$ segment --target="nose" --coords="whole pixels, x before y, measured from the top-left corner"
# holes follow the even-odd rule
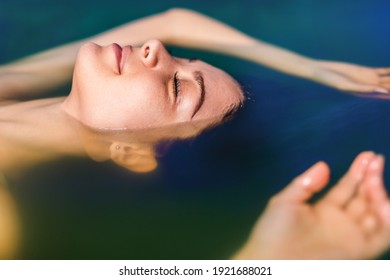
[[[141,48],[141,50],[142,60],[145,65],[146,66],[151,68],[156,66],[159,63],[166,57],[167,57],[168,53],[164,46],[162,42],[158,40],[148,40]]]

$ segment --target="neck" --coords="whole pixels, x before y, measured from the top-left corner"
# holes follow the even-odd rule
[[[76,121],[64,112],[61,108],[64,98],[49,98],[11,104],[5,104],[0,107],[0,158],[2,159],[0,163],[0,170],[5,171],[25,168],[31,165],[63,156],[83,156],[85,154],[78,131],[78,125]]]

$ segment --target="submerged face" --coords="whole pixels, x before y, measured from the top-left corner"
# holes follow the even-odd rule
[[[162,126],[217,117],[239,106],[243,101],[243,95],[237,83],[225,72],[201,61],[175,58],[170,55],[159,40],[150,40],[140,48],[134,48],[130,46],[120,47],[116,44],[103,47],[92,43],[88,43],[82,46],[78,54],[75,66],[72,89],[63,106],[65,111],[86,125],[101,129],[135,129]]]

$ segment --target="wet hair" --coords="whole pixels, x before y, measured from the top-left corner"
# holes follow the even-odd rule
[[[245,93],[244,95],[245,92],[242,86],[236,80],[232,78],[233,83],[235,84],[236,88],[240,94],[242,98],[240,100],[237,104],[233,104],[225,110],[222,116],[221,120],[221,124],[222,124],[229,121],[233,119],[237,112],[243,108],[245,100],[246,100]]]

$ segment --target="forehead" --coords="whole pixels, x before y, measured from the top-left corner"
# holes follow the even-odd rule
[[[204,106],[201,111],[200,118],[210,118],[222,115],[228,111],[238,107],[244,102],[244,96],[240,86],[237,81],[224,71],[200,60],[193,61],[195,62],[190,62],[196,69],[202,73],[206,92]]]

